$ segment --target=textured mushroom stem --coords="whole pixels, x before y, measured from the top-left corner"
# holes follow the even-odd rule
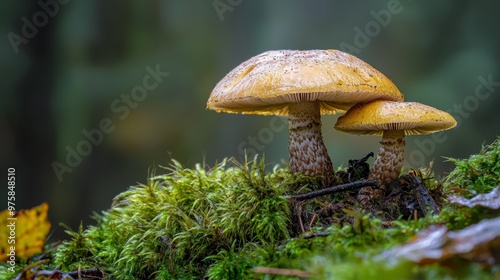
[[[292,172],[302,172],[306,175],[310,176],[321,175],[325,176],[323,182],[327,184],[333,181],[333,166],[322,137],[321,128],[321,119],[319,102],[303,102],[301,103],[292,103],[289,107],[289,141],[290,167]]]
[[[372,197],[382,197],[384,194],[387,187],[390,182],[398,178],[404,161],[405,133],[401,130],[396,130],[392,131],[384,131],[382,139],[380,142],[381,146],[376,159],[368,177],[369,180],[377,180],[380,184],[378,189],[366,188],[361,189],[358,196],[359,200],[366,202],[368,200]]]

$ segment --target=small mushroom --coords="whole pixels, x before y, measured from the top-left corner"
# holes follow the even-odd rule
[[[311,50],[305,51],[279,50],[265,52],[242,63],[226,75],[214,88],[207,102],[207,108],[222,112],[267,115],[281,115],[288,116],[289,124],[289,141],[290,167],[292,172],[302,172],[308,176],[322,175],[328,180],[333,178],[333,167],[322,138],[321,129],[321,114],[332,114],[343,112],[358,102],[366,102],[377,99],[403,100],[403,96],[393,83],[385,76],[363,61],[349,54],[335,50]]]
[[[339,117],[335,126],[336,129],[347,133],[362,135],[382,135],[381,146],[373,166],[370,172],[369,179],[379,181],[380,187],[377,191],[367,188],[361,190],[360,195],[364,200],[368,198],[367,196],[381,196],[385,190],[388,184],[399,176],[404,159],[405,135],[424,134],[428,134],[453,128],[457,124],[454,118],[449,114],[429,106],[414,102],[398,102],[377,100],[367,103],[361,103],[354,106],[347,111],[343,116]]]

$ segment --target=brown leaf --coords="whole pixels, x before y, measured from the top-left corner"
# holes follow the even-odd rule
[[[0,212],[0,241],[0,262],[8,260],[13,248],[16,256],[25,260],[37,254],[42,252],[43,247],[51,225],[48,219],[48,209],[49,207],[47,203],[44,203],[34,208],[21,210],[13,217],[8,209]]]
[[[402,258],[421,264],[426,264],[445,261],[453,257],[461,257],[487,266],[500,265],[500,217],[494,219],[484,220],[461,230],[449,232],[445,225],[432,225],[418,233],[419,234],[407,243],[393,248],[382,253],[379,257],[393,261]]]

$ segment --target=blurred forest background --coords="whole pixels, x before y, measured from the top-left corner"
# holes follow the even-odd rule
[[[216,83],[241,62],[264,51],[278,49],[344,49],[372,65],[394,81],[408,101],[417,101],[450,112],[459,122],[459,126],[438,136],[407,136],[407,167],[419,167],[433,160],[436,176],[444,176],[453,166],[442,157],[467,157],[499,136],[500,76],[500,31],[498,21],[499,1],[431,1],[359,1],[221,0],[199,1],[174,0],[138,1],[97,1],[43,0],[4,2],[0,11],[1,49],[0,154],[2,171],[6,179],[8,166],[16,169],[16,209],[32,207],[46,201],[50,204],[49,216],[53,225],[51,238],[64,238],[63,229],[57,224],[62,221],[75,229],[83,220],[84,226],[93,223],[90,214],[108,209],[114,196],[133,185],[146,182],[150,167],[169,164],[171,157],[189,168],[205,161],[209,166],[226,157],[243,159],[242,148],[251,148],[264,155],[270,167],[288,160],[287,133],[272,116],[232,115],[206,110],[206,101]],[[346,166],[348,159],[362,157],[371,151],[377,152],[380,138],[345,135],[333,129],[338,115],[323,116],[323,136],[335,166]],[[139,88],[151,71],[169,72],[147,81],[149,86],[144,94]],[[5,210],[7,190],[4,183],[0,207]],[[73,154],[67,162],[71,150],[83,153],[78,161]],[[95,144],[90,145],[85,132],[93,137]],[[167,172],[158,167],[156,174]]]

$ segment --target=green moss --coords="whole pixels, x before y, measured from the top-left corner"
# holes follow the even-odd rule
[[[143,278],[153,277],[160,270],[176,278],[188,275],[203,275],[207,269],[215,260],[208,257],[241,248],[250,243],[267,244],[275,244],[290,237],[290,206],[286,194],[287,190],[299,180],[284,169],[275,168],[271,174],[264,173],[264,161],[255,160],[241,165],[233,161],[225,160],[208,170],[199,166],[194,169],[185,168],[176,161],[170,166],[168,175],[153,176],[147,184],[134,187],[116,197],[112,208],[101,215],[96,215],[97,224],[83,232],[74,233],[70,232],[71,240],[64,242],[55,258],[55,263],[70,271],[80,266],[84,267],[105,265],[111,276],[120,279],[126,279],[125,275]]]
[[[246,244],[246,248],[239,250],[233,246],[229,249],[223,249],[215,255],[207,257],[207,260],[214,261],[207,271],[208,279],[233,279],[250,278],[252,274],[250,269],[262,260],[262,259],[256,256],[259,254],[251,254],[248,252],[255,252],[258,247],[255,243]]]
[[[24,262],[18,263],[17,262],[13,269],[12,266],[6,262],[4,263],[0,263],[0,279],[13,279],[16,275],[20,273],[22,269],[26,264]]]
[[[251,268],[261,266],[309,271],[319,279],[441,279],[445,278],[486,279],[499,272],[497,268],[485,270],[470,262],[463,262],[451,269],[438,265],[418,266],[408,262],[390,264],[376,257],[384,250],[407,241],[420,230],[433,223],[445,223],[451,229],[459,229],[491,216],[499,215],[498,210],[490,210],[478,207],[471,209],[447,204],[445,196],[457,187],[484,193],[499,184],[499,139],[479,153],[465,160],[450,159],[457,166],[444,181],[444,185],[433,179],[431,170],[418,172],[436,200],[443,208],[439,215],[428,215],[419,219],[385,219],[390,216],[383,213],[369,213],[347,193],[322,197],[299,203],[290,199],[290,194],[301,193],[314,189],[315,179],[291,174],[287,168],[276,167],[269,173],[264,172],[264,160],[247,161],[242,164],[227,159],[210,168],[198,164],[194,169],[186,168],[174,160],[166,175],[152,176],[146,184],[133,187],[117,196],[111,209],[95,216],[96,225],[74,232],[68,229],[69,239],[58,248],[53,262],[49,267],[56,267],[66,271],[95,267],[105,272],[107,277],[121,279],[271,279],[267,275],[252,273]],[[273,276],[272,279],[297,279],[291,276]],[[300,220],[304,223],[305,233],[301,231]]]
[[[443,180],[446,195],[452,193],[454,188],[463,189],[471,191],[458,194],[467,197],[471,197],[477,194],[490,192],[494,188],[500,184],[500,136],[491,144],[483,147],[479,153],[471,156],[467,159],[457,159],[449,158],[456,166],[454,170]],[[443,209],[440,216],[442,222],[446,223],[451,230],[460,229],[478,222],[483,219],[498,217],[500,214],[500,210],[495,210],[479,207],[469,208],[446,205]]]
[[[96,246],[92,243],[98,241],[88,236],[90,235],[86,234],[84,235],[83,225],[81,223],[77,232],[72,231],[70,228],[63,224],[60,225],[66,228],[65,232],[69,235],[70,239],[64,242],[65,246],[60,246],[57,251],[55,255],[55,259],[60,261],[56,262],[56,264],[64,263],[68,264],[65,268],[69,270],[75,270],[79,268],[88,268],[93,267],[99,264],[93,256],[97,253]],[[85,232],[87,233],[91,232],[91,229]]]
[[[478,193],[487,193],[500,184],[500,136],[491,144],[483,147],[479,153],[471,156],[467,159],[462,159],[448,158],[449,161],[453,162],[456,166],[454,170],[445,178],[444,183],[445,187],[457,187],[477,192]],[[472,194],[467,195],[472,197]]]

